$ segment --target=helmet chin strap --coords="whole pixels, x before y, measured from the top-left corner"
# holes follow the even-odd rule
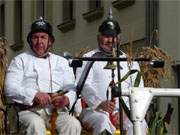
[[[99,47],[100,51],[104,52],[106,54],[112,54],[112,51],[109,52],[105,50],[99,45]]]
[[[41,58],[45,58],[49,57],[49,51],[52,45],[50,43],[44,53],[41,55],[37,55],[37,54],[34,50],[30,41],[30,46],[32,51],[34,52],[35,56]]]
[[[36,57],[42,58],[46,58],[50,56],[49,55],[48,51],[46,52],[42,55]]]

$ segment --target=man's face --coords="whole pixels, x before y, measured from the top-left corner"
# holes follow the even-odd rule
[[[113,45],[112,47],[113,43],[113,37],[111,36],[102,35],[98,35],[98,41],[100,50],[105,51],[103,52],[111,53],[112,51],[112,49]],[[119,44],[120,40],[120,36],[118,34],[118,36],[114,38],[114,43],[115,45]]]
[[[38,57],[44,57],[42,56],[46,55],[47,51],[49,47],[52,43],[50,39],[48,34],[44,32],[35,32],[37,33],[32,34],[31,39],[31,45],[34,52]]]

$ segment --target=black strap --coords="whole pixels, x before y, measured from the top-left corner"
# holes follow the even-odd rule
[[[127,116],[131,122],[133,122],[131,117],[129,108],[127,106],[122,98],[122,97],[119,98],[120,102],[119,102],[122,106],[122,107],[124,110]]]
[[[77,97],[70,111],[68,112],[73,115],[74,111],[75,105],[77,102],[77,101],[80,97],[80,95],[84,86],[86,80],[88,76],[90,70],[95,61],[88,61],[87,64],[86,64],[84,69],[78,82],[76,88],[77,92],[76,90]],[[131,120],[130,113],[130,112],[128,108],[124,102],[122,98],[120,98],[120,102],[122,105],[125,111],[125,112],[130,120]],[[102,52],[96,52],[96,53],[91,56],[94,57],[107,57],[110,55]]]
[[[74,112],[75,105],[77,102],[77,101],[80,97],[81,92],[84,86],[86,80],[88,76],[90,70],[95,61],[88,61],[87,64],[86,64],[84,69],[78,82],[76,88],[77,92],[76,90],[77,97],[70,111],[70,114],[73,114]],[[107,57],[107,55],[105,53],[101,52],[97,52],[95,53],[90,57]]]

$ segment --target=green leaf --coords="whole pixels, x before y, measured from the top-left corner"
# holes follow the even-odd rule
[[[131,70],[130,70],[121,78],[122,79],[115,84],[120,83],[124,81],[131,75],[137,72],[138,72],[138,73],[135,80],[134,85],[134,87],[138,87],[140,83],[141,79],[141,75],[140,71],[139,71],[135,69]]]
[[[152,135],[165,135],[167,132],[165,124],[162,117],[161,118],[161,113],[160,112],[156,112],[156,114],[154,118],[153,117],[153,121],[149,124],[149,133],[147,134]]]
[[[141,75],[140,71],[137,70],[137,72],[138,72],[134,83],[134,87],[138,87],[140,83],[141,79]]]

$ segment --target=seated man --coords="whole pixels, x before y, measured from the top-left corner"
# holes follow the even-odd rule
[[[5,92],[7,97],[13,102],[17,104],[19,117],[20,126],[23,130],[24,135],[46,135],[46,127],[48,127],[59,135],[80,135],[81,131],[81,126],[78,120],[74,117],[70,115],[68,111],[71,107],[76,97],[73,70],[69,67],[68,62],[65,58],[59,56],[49,52],[50,47],[51,47],[55,40],[52,31],[52,26],[46,21],[41,18],[32,23],[31,30],[27,36],[27,40],[30,46],[29,50],[15,57],[11,62],[9,67],[7,71],[5,83]],[[50,116],[54,116],[54,119]]]
[[[113,76],[116,83],[118,77],[117,73],[118,67],[114,71],[114,75],[112,70],[105,69],[107,62],[103,61],[95,61],[90,70],[83,88],[81,94],[85,99],[87,106],[82,112],[80,116],[80,119],[84,125],[93,129],[93,135],[98,135],[105,131],[110,134],[114,134],[116,129],[120,127],[120,124],[118,98],[115,98],[113,102],[108,94],[108,88],[111,84],[112,79]],[[98,49],[95,49],[85,54],[84,57],[90,57],[94,56],[100,52],[101,54],[112,55],[113,47],[115,44],[115,47],[119,46],[121,41],[121,30],[119,26],[118,22],[113,19],[110,15],[109,18],[102,23],[99,28],[99,33],[97,37],[98,41]],[[120,72],[122,77],[131,69],[138,69],[139,71],[139,66],[137,62],[132,62],[129,68],[128,61],[119,62],[121,67]],[[133,135],[133,126],[129,119],[124,114],[124,129],[127,135]],[[121,83],[122,90],[126,89],[132,85],[135,79],[136,74],[132,74],[134,75],[129,76],[126,80]],[[84,71],[87,62],[83,62],[83,68],[78,68],[76,74],[77,78],[76,82],[78,82],[83,71]],[[144,120],[142,131],[146,134],[146,128],[147,126]],[[123,97],[124,102],[129,106],[129,100],[127,97]],[[121,51],[120,57],[127,57],[126,54]],[[141,79],[140,86],[143,87],[143,82]]]

